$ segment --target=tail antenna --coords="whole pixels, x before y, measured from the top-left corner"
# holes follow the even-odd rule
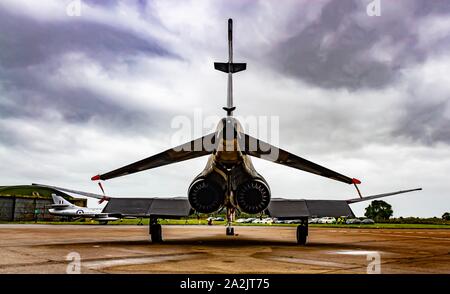
[[[227,106],[222,108],[227,112],[227,116],[233,116],[233,111],[237,108],[233,106],[233,89],[232,74],[246,69],[246,63],[233,63],[233,40],[232,36],[233,22],[231,18],[228,21],[228,48],[229,58],[227,63],[219,63],[215,62],[214,65],[215,69],[223,72],[228,73],[228,77],[227,100]]]

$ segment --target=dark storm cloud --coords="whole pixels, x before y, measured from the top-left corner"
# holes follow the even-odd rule
[[[150,127],[156,128],[163,114],[157,110],[152,112],[142,110],[132,105],[119,105],[94,89],[61,85],[50,79],[58,75],[58,70],[64,70],[64,65],[60,57],[70,52],[80,53],[94,61],[106,70],[119,62],[130,64],[132,58],[138,55],[171,58],[178,58],[168,50],[162,47],[155,41],[108,25],[76,18],[72,21],[41,21],[21,15],[8,13],[0,7],[0,119],[15,118],[25,118],[40,119],[50,111],[58,113],[64,121],[72,124],[87,123],[93,120],[97,121],[99,127],[114,128],[116,132],[124,129],[135,132]],[[3,144],[6,135],[3,135]]]
[[[433,28],[434,22],[450,17],[450,1],[381,1],[381,17],[370,17],[366,15],[366,6],[370,1],[349,0],[329,1],[316,19],[273,48],[268,57],[269,62],[276,70],[316,87],[333,90],[341,88],[357,93],[361,91],[379,91],[388,87],[399,89],[403,83],[407,85],[406,90],[398,94],[402,96],[400,103],[401,114],[394,122],[385,138],[385,144],[392,142],[415,142],[420,144],[431,145],[439,142],[450,144],[450,122],[447,110],[450,106],[447,98],[429,99],[441,94],[433,92],[442,86],[438,83],[432,84],[424,84],[425,76],[410,78],[404,69],[412,69],[416,70],[435,58],[449,54],[450,42],[450,35],[441,24]],[[378,129],[376,125],[370,125],[371,129]],[[362,95],[359,99],[368,99]],[[325,116],[324,121],[331,120]],[[300,20],[292,20],[293,24]]]
[[[450,119],[445,117],[445,113],[446,109],[449,105],[448,101],[445,101],[437,103],[420,105],[420,108],[417,104],[407,103],[406,114],[401,120],[393,134],[395,136],[405,137],[422,143],[428,145],[438,142],[450,144]]]
[[[85,3],[89,5],[94,5],[106,7],[115,6],[121,2],[120,0],[83,0],[83,3]],[[148,1],[146,0],[128,0],[127,3],[135,3],[140,7],[144,7],[146,6]]]
[[[76,18],[72,21],[52,21],[44,22],[23,16],[13,15],[0,8],[0,24],[1,30],[0,41],[0,64],[4,67],[21,67],[46,62],[48,58],[72,51],[84,53],[94,58],[105,66],[119,59],[138,54],[175,57],[171,52],[157,44],[155,40],[148,40],[124,30],[100,23],[89,21],[83,21],[82,17]]]
[[[419,48],[418,44],[417,27],[420,18],[434,13],[445,14],[450,11],[450,1],[404,1],[404,10],[399,2],[395,1],[396,6],[392,8],[393,2],[381,1],[381,17],[370,17],[366,15],[366,4],[372,1],[346,0],[330,1],[323,9],[319,18],[274,49],[269,57],[277,69],[314,85],[327,88],[346,88],[352,90],[363,88],[380,88],[393,83],[399,78],[399,70],[408,65],[423,61],[428,53],[443,47],[449,44],[433,44],[432,48]],[[397,52],[392,52],[392,59],[388,61],[376,59],[371,56],[375,45],[382,40],[386,40],[386,46],[399,46]],[[378,50],[388,52],[390,48],[382,48]]]
[[[48,87],[38,76],[28,73],[22,74],[21,78],[9,80],[15,85],[5,87],[6,92],[10,92],[9,97],[0,109],[0,114],[1,118],[27,118],[38,119],[44,115],[47,111],[56,111],[66,122],[73,123],[84,123],[94,119],[117,127],[121,126],[131,128],[148,121],[146,116],[138,111],[115,104],[102,95],[94,92],[90,89],[84,88]]]
[[[396,137],[405,138],[410,141],[418,142],[424,145],[431,145],[437,143],[443,143],[450,144],[450,117],[447,112],[450,110],[450,99],[447,97],[440,97],[440,94],[433,92],[433,89],[429,89],[426,97],[423,93],[418,93],[412,86],[407,92],[408,99],[405,102],[402,110],[403,114],[399,118],[393,130],[391,136]]]
[[[59,120],[71,124],[89,124],[95,122],[96,127],[104,129],[110,129],[116,132],[138,133],[143,131],[148,132],[159,128],[169,114],[161,112],[161,110],[148,108],[143,111],[133,104],[119,103],[91,88],[80,86],[74,86],[70,87],[58,84],[58,81],[51,83],[51,78],[55,76],[54,71],[56,66],[53,61],[46,64],[26,69],[18,68],[6,70],[0,68],[0,119],[32,119],[37,120],[48,119],[55,112],[59,117],[55,118],[55,123],[60,123]]]
[[[421,0],[417,0],[415,1],[417,9],[416,8],[415,13],[417,16],[421,16],[433,14],[446,14],[450,13],[450,2],[447,0],[433,0],[429,1]]]

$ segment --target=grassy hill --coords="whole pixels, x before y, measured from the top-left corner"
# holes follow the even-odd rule
[[[76,199],[65,193],[49,188],[42,187],[31,185],[19,185],[15,186],[0,186],[0,197],[9,197],[13,196],[28,197],[46,199],[51,199],[51,194],[56,192],[60,195],[69,200],[74,200]]]

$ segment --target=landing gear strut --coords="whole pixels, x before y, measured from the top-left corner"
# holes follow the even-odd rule
[[[306,218],[302,218],[301,221],[300,225],[297,227],[297,231],[296,235],[297,239],[297,244],[302,245],[306,245],[308,233],[308,219]]]
[[[227,208],[227,217],[226,234],[228,236],[234,236],[234,229],[231,225],[231,224],[234,219],[235,213],[235,209],[233,208]]]
[[[158,224],[158,220],[156,217],[152,217],[150,218],[149,227],[149,233],[151,236],[151,241],[154,243],[161,243],[162,241],[162,229],[160,224]]]

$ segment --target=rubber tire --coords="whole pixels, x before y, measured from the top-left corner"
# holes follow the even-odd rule
[[[234,228],[232,227],[227,227],[226,230],[226,235],[229,236],[234,236]]]
[[[297,244],[302,245],[306,245],[307,239],[307,228],[304,226],[298,226],[297,229],[297,235],[296,233],[297,239]]]
[[[161,243],[162,241],[162,229],[160,224],[154,224],[156,225],[151,225],[150,232],[151,230],[151,239],[152,243]]]

